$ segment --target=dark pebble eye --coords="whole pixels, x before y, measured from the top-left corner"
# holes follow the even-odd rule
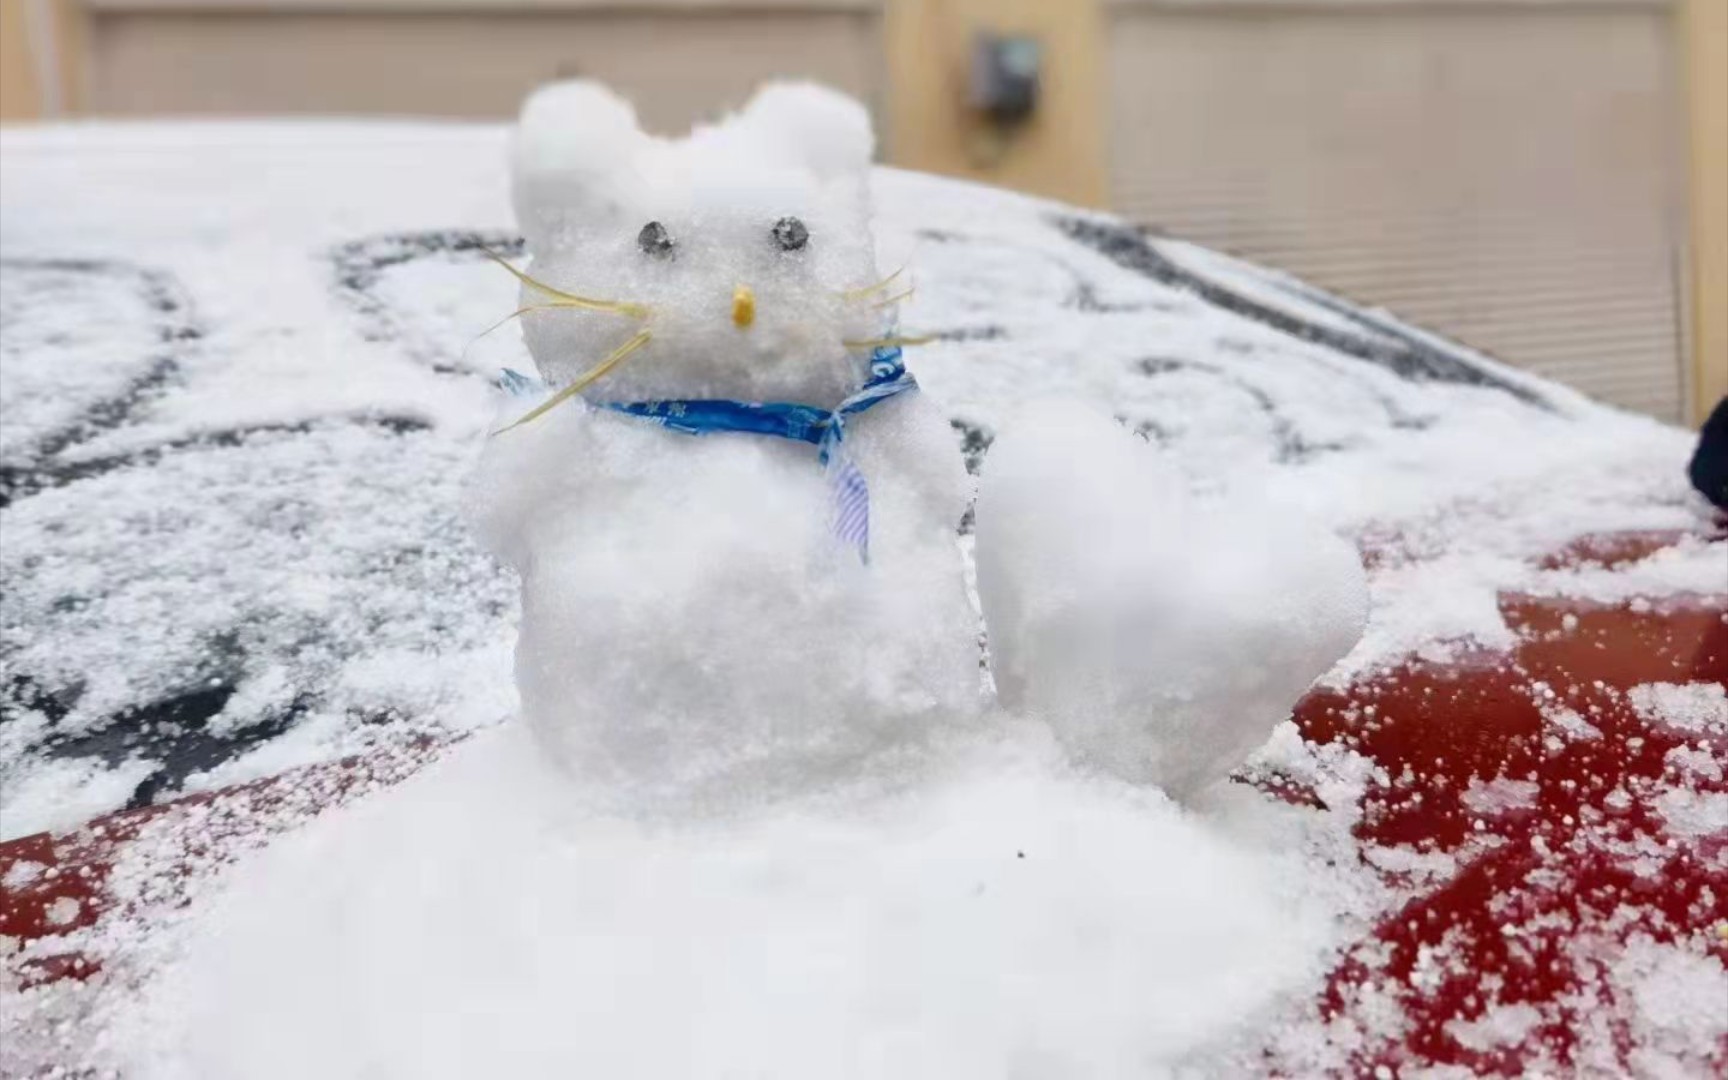
[[[777,221],[772,229],[772,236],[781,250],[790,252],[803,249],[809,241],[809,231],[802,221],[795,217],[788,216]]]
[[[654,256],[663,257],[671,254],[675,245],[671,235],[659,221],[651,221],[642,227],[637,238],[638,245],[644,253]]]

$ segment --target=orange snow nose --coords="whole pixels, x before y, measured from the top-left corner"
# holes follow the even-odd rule
[[[733,297],[732,320],[739,329],[747,329],[753,324],[755,317],[755,298],[753,290],[748,286],[740,284],[735,289]]]

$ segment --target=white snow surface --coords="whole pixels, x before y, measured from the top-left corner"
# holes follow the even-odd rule
[[[917,778],[864,776],[817,799],[675,827],[572,811],[568,781],[514,724],[485,734],[397,789],[277,842],[204,917],[188,952],[104,1038],[99,1062],[120,1064],[128,1077],[373,1077],[570,1076],[1144,1077],[1227,1056],[1272,1016],[1289,988],[1317,980],[1331,926],[1319,872],[1300,857],[1184,814],[1155,790],[1072,775],[1032,737],[945,756]]]
[[[1003,706],[1048,723],[1075,758],[1128,780],[1152,783],[1182,798],[1221,781],[1267,739],[1305,691],[1356,644],[1366,617],[1368,589],[1356,549],[1293,512],[1283,513],[1278,544],[1266,544],[1258,526],[1278,504],[1255,492],[1223,492],[1197,499],[1154,449],[1102,415],[1067,404],[1035,406],[1010,423],[985,464],[976,514],[978,581],[996,686]]]
[[[0,249],[8,373],[50,346],[103,358],[68,384],[63,404],[40,378],[1,398],[8,503],[0,513],[0,644],[10,695],[0,746],[6,836],[68,825],[74,817],[153,793],[237,782],[375,746],[477,733],[411,781],[319,819],[231,869],[186,877],[186,896],[155,897],[75,943],[106,961],[96,980],[7,993],[7,1067],[121,1068],[127,1076],[753,1075],[1066,1076],[1230,1075],[1265,1067],[1264,1047],[1322,1071],[1313,1028],[1278,1027],[1313,998],[1336,944],[1386,903],[1350,847],[1351,791],[1373,768],[1338,747],[1317,753],[1280,726],[1261,755],[1313,780],[1332,811],[1306,812],[1216,788],[1179,807],[1154,788],[1078,771],[1039,726],[986,711],[981,734],[956,730],[836,769],[815,789],[676,822],[595,810],[510,716],[517,580],[471,540],[460,502],[498,404],[486,382],[499,366],[529,367],[517,330],[473,337],[514,308],[517,284],[478,251],[512,244],[505,134],[495,127],[285,123],[87,126],[0,132]],[[917,284],[900,324],[937,339],[910,352],[911,367],[973,465],[1026,402],[1062,399],[1117,418],[1157,448],[1158,470],[1183,499],[1265,497],[1267,537],[1286,526],[1332,532],[1376,550],[1364,637],[1326,678],[1510,636],[1493,600],[1498,591],[1614,590],[1540,569],[1535,560],[1582,532],[1695,527],[1706,512],[1683,484],[1686,433],[1610,409],[1379,317],[1294,291],[1271,320],[1255,304],[1288,280],[1138,237],[1107,219],[998,191],[881,169],[871,175],[879,266],[908,266]],[[1719,592],[1714,545],[1646,569],[1668,589]],[[1651,1012],[1651,1040],[1688,1052],[1711,1031]],[[585,525],[614,549],[639,542],[647,510]],[[558,483],[499,452],[510,483]],[[1651,979],[1703,987],[1709,976],[1655,966]],[[815,476],[770,498],[811,508]],[[197,830],[200,815],[170,811],[157,830]],[[586,419],[575,409],[533,435],[546,440]],[[1297,333],[1284,319],[1316,304],[1328,313]],[[576,620],[580,648],[609,644]]]
[[[249,770],[246,757],[181,753],[175,781],[212,767],[226,783],[420,734],[462,732],[497,722],[516,700],[507,659],[515,620],[516,587],[480,553],[460,515],[461,486],[483,444],[497,401],[484,384],[501,366],[532,369],[510,327],[474,339],[515,306],[518,283],[479,254],[479,242],[508,249],[511,227],[506,132],[496,126],[295,123],[93,124],[0,132],[0,254],[5,258],[7,481],[16,491],[4,510],[0,639],[14,695],[0,750],[9,791],[57,757],[162,762],[168,751],[120,735],[129,709],[209,708],[195,697],[217,679],[233,696],[220,705],[244,748],[293,741]],[[1062,206],[978,187],[879,168],[873,176],[879,266],[906,268],[918,291],[902,307],[902,326],[938,339],[908,351],[924,394],[950,417],[974,462],[1006,416],[1033,397],[1063,397],[1106,411],[1157,442],[1169,465],[1199,490],[1230,484],[1269,491],[1345,536],[1395,536],[1394,557],[1376,575],[1362,644],[1332,673],[1335,680],[1413,652],[1503,642],[1508,632],[1493,602],[1495,590],[1541,585],[1533,560],[1581,531],[1688,526],[1704,513],[1679,467],[1689,440],[1680,432],[1431,341],[1432,354],[1457,366],[1443,377],[1410,377],[1220,305],[1207,288],[1262,293],[1286,280],[1212,259],[1210,279],[1170,278],[1161,247]],[[38,372],[14,386],[14,368],[39,370],[13,342],[82,342],[105,326],[118,347],[167,357],[166,372],[50,438]],[[53,805],[9,802],[0,834],[17,835],[69,822]],[[1661,578],[1707,592],[1722,588],[1710,555],[1680,560]],[[1395,338],[1430,341],[1397,323],[1363,324],[1360,339],[1390,350]],[[100,373],[74,367],[78,394]],[[150,370],[145,355],[113,369]]]

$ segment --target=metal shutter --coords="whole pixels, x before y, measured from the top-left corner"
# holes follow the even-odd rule
[[[1678,141],[1681,118],[1670,11],[1666,4],[1549,1],[1546,5],[1452,4],[1290,7],[1266,3],[1176,7],[1118,1],[1111,11],[1112,186],[1116,207],[1132,218],[1285,270],[1623,406],[1675,421],[1683,406],[1679,309],[1682,225]]]

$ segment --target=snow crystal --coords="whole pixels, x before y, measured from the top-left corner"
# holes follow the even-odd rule
[[[1682,777],[1694,776],[1716,781],[1722,780],[1724,775],[1723,763],[1714,755],[1702,748],[1679,746],[1670,750],[1665,758],[1665,763],[1669,769]]]
[[[45,918],[49,926],[62,927],[71,924],[78,918],[81,910],[81,902],[71,897],[62,896],[50,902],[45,911]]]
[[[4,875],[0,875],[0,885],[9,890],[18,890],[28,886],[38,879],[47,868],[44,864],[27,859],[20,859],[10,865]]]
[[[1480,1051],[1486,1051],[1516,1043],[1522,1040],[1543,1021],[1540,1011],[1528,1004],[1495,1006],[1476,1019],[1467,1021],[1457,1020],[1447,1023],[1447,1031],[1464,1046]]]
[[[1444,852],[1423,852],[1407,847],[1377,846],[1364,848],[1363,858],[1384,872],[1406,875],[1412,880],[1437,882],[1447,880],[1456,875],[1459,864],[1457,856]]]
[[[1639,716],[1651,724],[1696,734],[1728,734],[1728,687],[1716,682],[1699,681],[1688,683],[1651,683],[1633,687],[1628,693],[1628,698]]]
[[[1547,705],[1541,710],[1545,723],[1570,741],[1590,741],[1602,738],[1602,731],[1574,710],[1560,705]]]
[[[1615,982],[1629,991],[1633,1047],[1631,1062],[1640,1074],[1655,1077],[1684,1077],[1692,1074],[1690,1063],[1703,1061],[1720,1050],[1720,1042],[1728,1036],[1728,971],[1718,958],[1678,945],[1663,945],[1641,935],[1628,942],[1625,951],[1613,962]]]
[[[1706,792],[1677,787],[1660,792],[1654,799],[1655,808],[1662,818],[1668,831],[1675,836],[1691,838],[1709,836],[1728,838],[1728,792]]]
[[[1535,807],[1540,788],[1536,782],[1499,777],[1488,781],[1472,783],[1461,795],[1461,802],[1474,813],[1485,815]]]

